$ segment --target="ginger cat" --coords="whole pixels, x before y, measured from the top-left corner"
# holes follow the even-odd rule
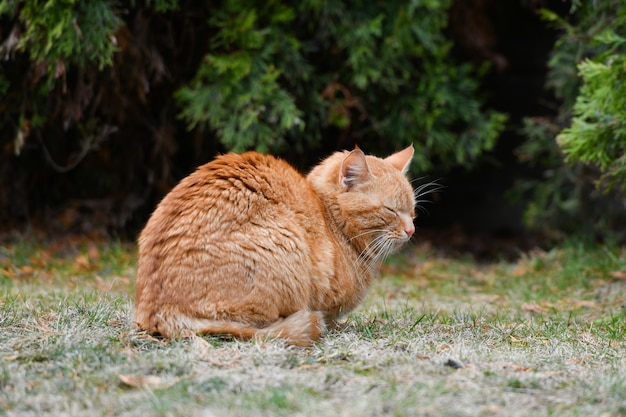
[[[413,146],[409,147],[384,159],[366,155],[359,149],[335,153],[319,164],[305,177],[284,161],[254,152],[222,155],[185,178],[161,201],[139,237],[139,254],[136,287],[135,322],[144,330],[167,337],[187,336],[193,334],[231,335],[238,338],[283,338],[290,344],[306,346],[317,340],[329,324],[334,325],[339,317],[355,308],[363,298],[384,257],[408,241],[415,231],[413,223],[416,196],[405,174],[413,155]]]

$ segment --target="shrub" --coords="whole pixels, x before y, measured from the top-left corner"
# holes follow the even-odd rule
[[[592,14],[600,13],[603,18],[603,27],[591,33],[590,45],[598,51],[597,55],[584,58],[577,66],[582,85],[573,107],[573,117],[570,126],[564,129],[556,139],[567,156],[566,160],[570,162],[580,162],[597,166],[602,173],[600,181],[610,188],[617,182],[626,192],[626,38],[619,35],[626,33],[626,1],[612,1],[595,5],[600,8]],[[592,2],[587,8],[595,7]]]
[[[530,191],[531,196],[526,215],[527,222],[530,226],[570,232],[594,233],[600,235],[612,234],[624,220],[624,207],[618,192],[611,192],[611,185],[620,184],[623,188],[626,163],[624,156],[626,142],[624,122],[626,115],[625,83],[624,79],[626,51],[624,39],[619,34],[624,32],[626,20],[626,0],[612,0],[603,2],[572,2],[569,20],[547,10],[541,11],[543,17],[561,31],[561,35],[555,44],[548,65],[549,69],[547,84],[560,102],[557,114],[553,117],[526,118],[523,130],[528,139],[518,152],[522,160],[533,163],[543,170],[543,179],[521,183],[521,188]]]
[[[456,64],[450,55],[451,42],[443,35],[450,1],[388,1],[384,3],[312,0],[300,2],[263,2],[228,0],[207,22],[214,33],[210,48],[191,83],[180,89],[177,94],[182,116],[191,128],[200,127],[214,130],[227,148],[239,151],[250,148],[281,153],[288,146],[296,146],[302,151],[317,147],[322,139],[367,143],[372,150],[396,148],[412,142],[416,147],[416,167],[421,170],[431,169],[435,161],[445,166],[468,165],[485,150],[493,146],[506,120],[502,114],[481,110],[481,102],[477,97],[479,72],[468,64]]]

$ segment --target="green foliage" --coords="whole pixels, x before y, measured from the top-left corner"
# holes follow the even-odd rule
[[[181,114],[188,122],[190,129],[199,124],[206,124],[216,130],[226,148],[239,152],[254,147],[261,151],[266,152],[284,139],[287,131],[301,124],[301,112],[295,107],[294,98],[278,83],[283,71],[279,68],[281,54],[297,53],[297,39],[283,32],[282,27],[293,20],[293,10],[275,2],[256,8],[246,7],[246,1],[230,0],[212,15],[207,24],[218,31],[211,43],[211,52],[207,54],[191,84],[178,90],[177,97],[182,109]]]
[[[395,148],[413,142],[416,147],[416,167],[421,170],[432,168],[435,162],[445,166],[470,163],[483,151],[492,147],[506,120],[504,115],[492,112],[483,112],[477,96],[479,74],[471,65],[454,63],[450,56],[451,43],[443,36],[450,1],[387,2],[383,5],[369,2],[309,1],[297,3],[230,0],[209,19],[208,24],[215,33],[211,47],[192,82],[178,91],[177,96],[182,116],[190,128],[199,127],[213,129],[226,147],[238,151],[251,148],[280,153],[286,146],[313,147],[329,136],[349,137],[362,144],[372,144],[371,148]]]
[[[163,12],[171,10],[176,10],[179,8],[179,4],[178,0],[145,0],[146,5],[153,8],[159,12]],[[136,0],[131,0],[132,7],[136,6],[137,2]]]
[[[519,149],[520,158],[542,168],[544,176],[540,182],[531,181],[521,185],[532,194],[526,215],[527,222],[532,226],[552,227],[571,232],[576,231],[588,233],[612,233],[623,212],[623,205],[614,194],[602,194],[593,184],[605,184],[608,192],[613,184],[626,184],[626,160],[624,156],[626,145],[626,84],[624,80],[626,60],[626,39],[621,36],[626,28],[626,0],[612,0],[603,2],[573,2],[571,8],[572,22],[550,11],[541,10],[542,17],[560,30],[562,34],[555,44],[548,65],[547,85],[561,102],[555,118],[530,118],[525,121],[523,131],[529,140]]]
[[[72,0],[59,1],[43,0],[24,1],[15,3],[5,0],[0,5],[0,13],[14,13],[19,10],[18,18],[24,29],[20,34],[15,50],[27,52],[31,60],[45,65],[49,81],[64,74],[66,65],[75,64],[83,66],[93,62],[101,69],[111,64],[113,54],[117,49],[114,35],[121,22],[116,13],[113,2],[105,1],[83,2]],[[8,3],[13,3],[12,9]]]
[[[0,122],[0,129],[5,123],[16,125],[13,142],[14,153],[19,156],[32,129],[38,129],[45,125],[48,119],[46,103],[59,84],[61,91],[66,93],[68,73],[73,66],[82,69],[92,66],[100,70],[113,64],[113,54],[118,50],[115,35],[121,23],[113,2],[106,1],[83,2],[72,0],[57,1],[45,0],[19,1],[0,0],[0,20],[12,23],[6,40],[0,44],[0,53],[5,54],[5,60],[12,56],[14,62],[19,62],[19,56],[25,54],[34,67],[23,77],[30,77],[29,81],[21,80],[28,87],[20,89],[20,84],[12,85],[6,74],[11,65],[4,63],[0,69],[0,92],[7,94],[6,103],[10,103],[10,109]]]
[[[615,16],[610,16],[611,24],[592,38],[592,43],[600,46],[607,50],[595,57],[586,59],[578,64],[579,73],[583,83],[573,108],[574,115],[570,127],[563,130],[557,138],[559,144],[567,156],[568,161],[581,162],[598,166],[609,187],[619,182],[623,190],[626,190],[626,39],[618,34],[626,32],[626,1],[612,3],[621,3],[622,7],[615,10]]]
[[[349,138],[375,151],[387,151],[411,143],[416,145],[415,167],[421,170],[471,164],[484,150],[492,148],[506,120],[504,115],[483,110],[477,94],[480,72],[468,64],[458,64],[449,56],[452,44],[444,35],[450,1],[414,0],[408,3],[398,0],[383,3],[310,0],[304,2],[227,0],[217,7],[209,6],[206,30],[210,37],[207,50],[195,73],[176,93],[180,117],[186,121],[188,128],[214,132],[226,149],[237,151],[253,148],[261,151],[279,153],[295,146],[299,153],[325,142]],[[35,67],[34,83],[38,86],[38,95],[47,96],[60,86],[65,92],[67,75],[76,68],[94,67],[99,71],[112,65],[114,54],[119,50],[117,33],[125,24],[116,3],[108,0],[90,2],[37,0],[30,1],[0,0],[0,17],[14,27],[0,47],[5,55],[25,54]],[[46,127],[48,109],[31,96],[30,101],[13,120],[15,128],[15,152],[19,153],[31,128]],[[145,6],[160,12],[176,10],[181,6],[174,0],[145,1]],[[7,92],[11,84],[3,68],[0,72],[0,90]],[[140,8],[139,2],[131,1],[129,8]],[[31,125],[36,118],[41,122],[36,126]]]

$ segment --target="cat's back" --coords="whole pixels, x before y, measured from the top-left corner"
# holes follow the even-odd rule
[[[166,195],[158,206],[140,237],[140,245],[147,242],[152,236],[161,240],[168,234],[179,236],[209,230],[216,232],[227,227],[233,227],[233,223],[241,225],[275,215],[282,210],[305,210],[311,207],[311,200],[316,198],[308,186],[304,177],[285,161],[255,152],[249,152],[241,154],[225,154],[199,167]]]
[[[284,192],[288,192],[291,196],[293,192],[306,191],[302,189],[305,183],[304,177],[290,165],[286,162],[270,155],[266,155],[255,152],[248,152],[241,154],[231,153],[219,156],[212,161],[199,167],[196,171],[179,183],[182,188],[195,188],[201,186],[198,191],[216,196],[224,191],[242,192],[247,195],[256,195],[271,200],[281,199],[285,197]],[[202,186],[207,186],[203,191]]]

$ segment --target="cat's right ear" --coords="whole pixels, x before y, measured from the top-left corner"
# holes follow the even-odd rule
[[[358,147],[350,152],[343,160],[340,171],[340,183],[343,189],[347,190],[358,184],[368,180],[370,177],[370,172],[369,167],[366,161],[365,155]]]
[[[414,154],[414,148],[412,144],[410,146],[401,151],[398,152],[384,159],[393,166],[404,174],[406,174],[408,170],[409,166]]]

